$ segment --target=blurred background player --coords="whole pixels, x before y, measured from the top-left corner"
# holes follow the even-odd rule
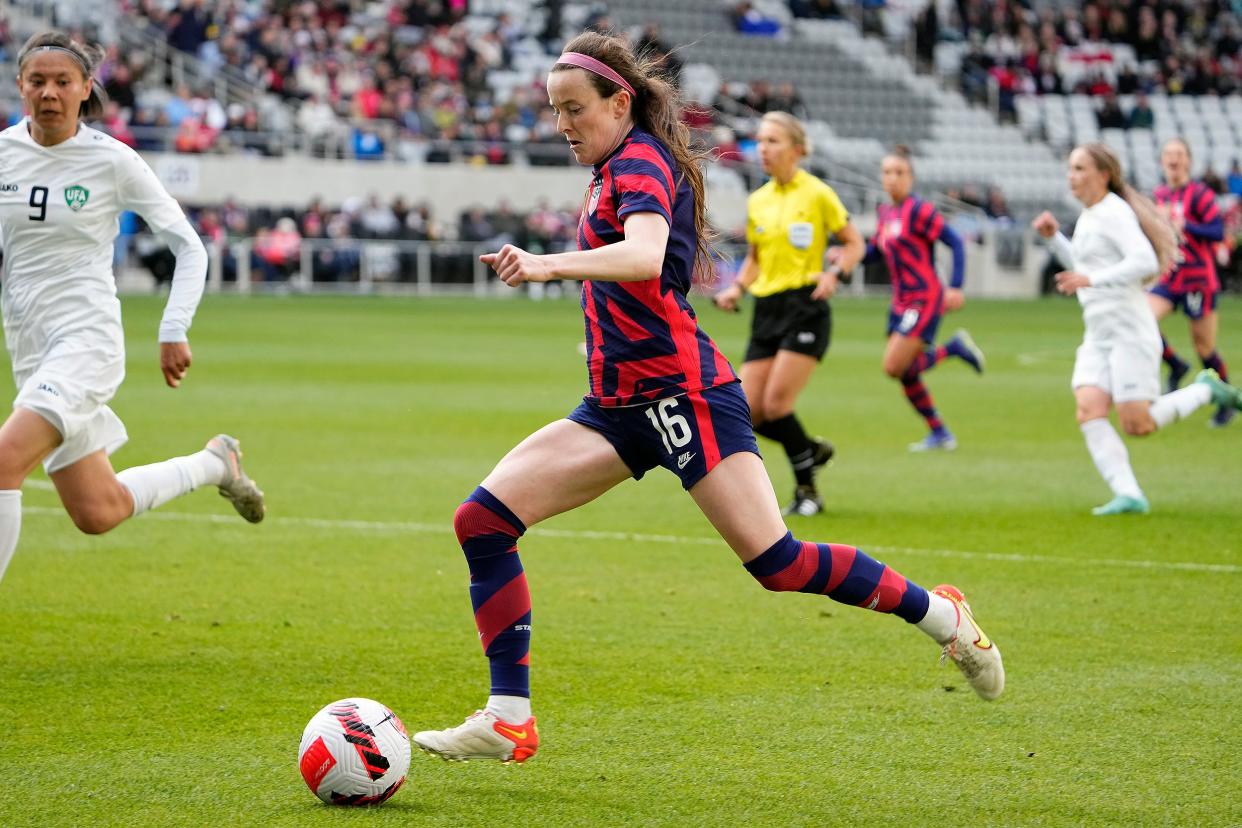
[[[1142,288],[1175,261],[1179,245],[1175,230],[1151,201],[1123,182],[1120,161],[1106,145],[1095,143],[1080,146],[1070,154],[1068,175],[1071,192],[1084,207],[1076,225],[1072,242],[1059,232],[1057,219],[1046,211],[1035,219],[1032,226],[1046,238],[1053,239],[1053,253],[1069,269],[1056,275],[1057,290],[1066,295],[1077,294],[1083,310],[1084,340],[1078,348],[1071,382],[1076,400],[1077,418],[1094,462],[1115,495],[1111,501],[1093,510],[1095,516],[1149,512],[1149,504],[1133,473],[1125,446],[1108,419],[1114,403],[1124,432],[1142,437],[1185,417],[1209,402],[1242,408],[1242,393],[1222,381],[1212,369],[1204,369],[1190,386],[1160,396],[1159,367],[1161,350],[1159,328]]]
[[[124,425],[108,405],[125,375],[124,341],[112,265],[119,215],[128,209],[140,214],[176,254],[176,269],[159,332],[161,370],[169,387],[177,388],[192,362],[187,333],[206,281],[207,251],[175,202],[140,156],[119,142],[79,123],[102,112],[103,98],[91,76],[99,54],[57,31],[32,36],[18,56],[18,84],[28,116],[0,134],[0,180],[13,186],[0,193],[0,245],[3,249],[3,323],[18,393],[11,414],[0,428],[0,577],[15,549],[21,526],[21,485],[41,461],[75,525],[85,533],[103,533],[125,520],[203,485],[215,484],[248,521],[263,519],[263,496],[241,469],[238,442],[221,434],[195,454],[114,473],[108,456],[128,440]]]
[[[964,304],[965,249],[960,236],[948,225],[934,205],[912,194],[914,178],[909,149],[899,145],[881,161],[882,186],[892,203],[877,205],[877,231],[868,249],[868,257],[883,255],[889,269],[893,292],[887,327],[888,339],[882,363],[884,372],[901,383],[908,401],[927,424],[930,432],[923,440],[909,445],[910,451],[955,450],[957,440],[942,421],[921,376],[948,356],[957,357],[982,374],[985,366],[984,356],[966,330],[959,330],[944,345],[933,345],[943,312],[959,310]],[[945,290],[935,269],[934,243],[939,240],[952,250],[953,263],[949,287]]]
[[[795,495],[784,513],[811,516],[821,511],[824,505],[815,485],[814,473],[834,456],[832,443],[809,437],[795,412],[797,399],[830,345],[832,312],[828,301],[836,289],[840,273],[849,274],[861,259],[866,245],[834,190],[798,165],[810,150],[803,124],[787,112],[769,112],[762,117],[757,137],[758,151],[764,171],[772,177],[748,199],[748,250],[735,282],[714,297],[718,307],[736,311],[741,294],[748,291],[756,297],[751,334],[741,370],[741,382],[750,406],[755,432],[784,446],[796,480]],[[835,250],[836,261],[824,268],[825,250],[832,235],[843,243]]]
[[[1182,236],[1178,258],[1147,295],[1158,322],[1178,308],[1188,317],[1193,344],[1204,368],[1215,370],[1222,380],[1228,382],[1227,366],[1216,350],[1217,321],[1216,306],[1220,288],[1212,246],[1223,239],[1224,222],[1216,202],[1215,193],[1204,183],[1190,179],[1191,154],[1188,145],[1181,138],[1173,138],[1165,143],[1160,154],[1166,183],[1154,189],[1154,200]],[[1169,367],[1167,391],[1176,391],[1190,366],[1177,355],[1162,334],[1163,359]],[[1227,425],[1237,413],[1232,406],[1219,406],[1209,423],[1216,427]]]
[[[592,165],[593,174],[579,225],[579,251],[537,256],[510,244],[482,258],[508,286],[565,278],[582,278],[590,392],[569,416],[541,428],[508,453],[455,513],[454,526],[471,571],[471,599],[482,645],[490,663],[492,687],[486,707],[455,728],[415,733],[417,746],[446,758],[523,761],[536,753],[539,742],[530,702],[531,599],[516,543],[529,526],[592,501],[622,482],[660,465],[678,476],[701,510],[755,578],[768,590],[825,594],[838,601],[900,616],[939,642],[982,698],[993,699],[1003,690],[1003,668],[997,647],[977,628],[959,590],[945,585],[929,592],[851,546],[799,542],[787,529],[756,444],[746,399],[731,366],[700,327],[687,297],[696,269],[712,267],[700,155],[689,147],[689,131],[679,118],[680,98],[653,62],[636,58],[622,40],[589,32],[572,39],[548,75],[548,93],[558,125],[578,163]]]

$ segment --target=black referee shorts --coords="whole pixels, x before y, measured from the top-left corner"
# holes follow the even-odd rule
[[[774,357],[779,350],[786,350],[811,356],[820,361],[828,349],[831,336],[831,310],[828,300],[811,300],[814,285],[756,298],[751,333],[744,360],[748,362]]]

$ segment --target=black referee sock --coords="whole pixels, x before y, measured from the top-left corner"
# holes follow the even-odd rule
[[[755,433],[781,444],[785,451],[791,464],[798,485],[807,486],[813,485],[814,446],[794,412],[783,417],[765,422],[755,427]]]

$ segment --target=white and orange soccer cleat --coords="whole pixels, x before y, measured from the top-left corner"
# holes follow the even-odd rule
[[[459,761],[495,759],[505,763],[512,762],[522,763],[535,754],[538,748],[539,739],[534,716],[519,725],[505,722],[489,711],[476,711],[459,726],[439,731],[424,731],[414,734],[414,742],[423,751],[448,760]]]
[[[241,465],[242,454],[238,439],[226,434],[219,434],[207,442],[205,449],[220,458],[225,463],[226,473],[224,480],[218,484],[220,495],[230,501],[238,513],[248,522],[257,523],[263,520],[265,513],[264,494],[246,474]]]
[[[956,664],[977,694],[985,700],[993,700],[1000,696],[1004,688],[1005,676],[1001,655],[994,642],[987,636],[974,619],[971,609],[960,590],[951,585],[944,584],[933,588],[932,593],[951,601],[957,611],[957,624],[953,636],[943,643],[941,664],[948,658]]]

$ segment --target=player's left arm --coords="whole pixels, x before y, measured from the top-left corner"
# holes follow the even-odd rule
[[[480,260],[491,267],[506,284],[514,287],[526,282],[544,282],[557,279],[575,279],[622,282],[657,278],[661,275],[670,227],[662,214],[649,212],[633,212],[624,218],[624,240],[594,249],[539,255],[533,254],[508,243],[497,252],[481,256]]]
[[[818,275],[818,284],[812,294],[812,299],[827,299],[835,292],[838,278],[849,280],[854,270],[866,254],[866,243],[862,235],[850,220],[849,213],[834,190],[823,185],[820,195],[820,205],[825,231],[841,243],[828,247],[824,255],[829,267]]]
[[[965,246],[959,234],[949,226],[934,204],[926,202],[919,207],[913,222],[915,232],[923,236],[930,245],[940,241],[950,248],[952,255],[952,269],[949,285],[944,294],[944,309],[950,312],[958,310],[964,306],[965,300],[962,288],[965,275]]]
[[[188,330],[204,290],[208,259],[206,250],[200,238],[187,219],[183,215],[178,222],[156,233],[157,237],[169,247],[175,258],[176,263],[168,298],[159,330],[161,369],[168,387],[176,388],[190,367],[192,355],[188,340]]]
[[[117,183],[122,207],[140,214],[159,239],[167,245],[175,257],[176,263],[169,295],[159,328],[160,358],[161,370],[168,386],[176,388],[184,377],[193,359],[188,340],[188,332],[205,286],[208,260],[205,248],[176,201],[165,189],[149,166],[135,152],[129,151],[122,155],[117,167]]]
[[[618,282],[638,281],[659,278],[662,273],[672,220],[675,189],[672,172],[652,148],[634,145],[609,162],[617,217],[622,222],[623,240],[592,249],[541,255],[535,255],[508,244],[495,254],[487,254],[481,257],[507,285],[516,286],[526,281],[547,281],[555,279],[575,279]]]
[[[965,303],[964,293],[962,289],[964,283],[966,256],[964,242],[958,233],[951,227],[946,224],[942,227],[938,240],[950,248],[952,255],[952,269],[949,286],[945,295],[945,310],[950,311],[959,310]]]
[[[1183,224],[1183,232],[1204,241],[1221,241],[1224,237],[1224,223],[1216,202],[1215,194],[1208,188],[1204,187],[1194,205],[1195,210],[1194,214],[1196,221],[1186,220]]]

